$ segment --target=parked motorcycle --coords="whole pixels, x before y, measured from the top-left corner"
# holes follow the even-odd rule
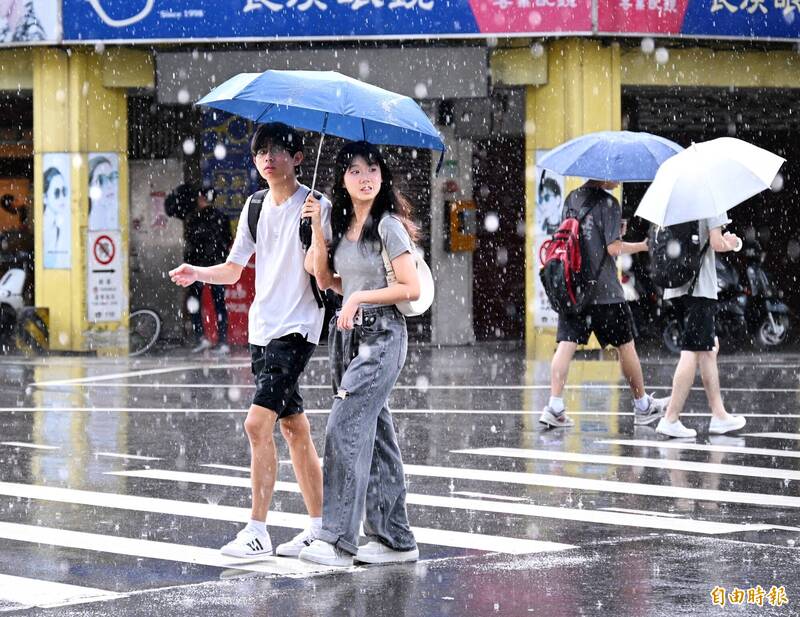
[[[765,255],[760,244],[756,239],[744,242],[743,252],[746,265],[745,269],[747,285],[743,288],[748,298],[746,309],[746,318],[748,326],[748,332],[756,345],[763,348],[773,347],[782,344],[786,339],[790,329],[790,314],[788,306],[780,299],[781,294],[775,289],[762,266]]]
[[[785,341],[790,327],[788,306],[780,300],[761,265],[763,258],[758,246],[756,258],[747,256],[746,283],[741,283],[739,273],[726,256],[716,255],[716,265],[718,285],[718,300],[715,326],[718,339],[729,348],[738,348],[748,340],[762,348],[778,345]],[[672,302],[665,303],[662,340],[668,350],[675,354],[680,353],[680,343],[682,332],[682,322],[679,309]]]

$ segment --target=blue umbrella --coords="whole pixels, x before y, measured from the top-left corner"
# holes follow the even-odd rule
[[[584,135],[571,140],[555,148],[537,162],[538,166],[565,176],[577,176],[591,179],[624,182],[648,182],[653,180],[660,165],[666,160],[684,150],[681,146],[667,139],[644,132],[614,131],[605,131]]]
[[[242,73],[221,84],[196,103],[215,108],[261,123],[280,122],[299,128],[319,132],[323,135],[330,134],[352,140],[363,140],[369,143],[428,148],[444,152],[445,146],[440,134],[416,102],[412,99],[331,71],[308,71],[268,70],[262,73]],[[322,143],[320,143],[312,184],[314,189]]]

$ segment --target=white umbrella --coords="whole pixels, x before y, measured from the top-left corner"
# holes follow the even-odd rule
[[[662,227],[713,217],[721,214],[771,186],[785,159],[739,139],[725,137],[693,145],[663,162],[635,214]]]

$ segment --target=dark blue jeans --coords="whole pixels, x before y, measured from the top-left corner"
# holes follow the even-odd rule
[[[225,290],[224,286],[218,285],[209,285],[216,312],[218,337],[219,344],[227,343],[228,317],[225,301]],[[202,292],[204,283],[198,282],[194,282],[188,289],[188,296],[196,298],[200,305],[196,312],[190,312],[194,332],[195,336],[198,341],[205,336],[202,313]]]

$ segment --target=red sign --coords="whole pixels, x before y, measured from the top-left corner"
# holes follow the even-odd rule
[[[100,235],[95,241],[93,248],[93,254],[96,260],[99,264],[104,266],[108,265],[113,261],[116,251],[113,239],[106,235]]]

